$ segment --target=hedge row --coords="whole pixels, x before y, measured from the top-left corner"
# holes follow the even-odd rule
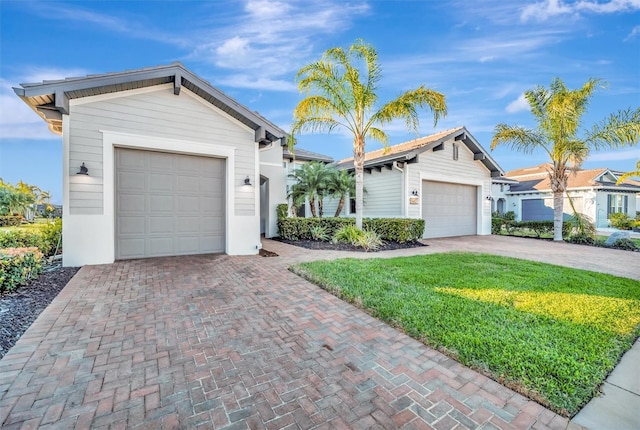
[[[538,237],[547,234],[553,235],[554,227],[554,221],[517,221],[493,217],[492,220],[492,234],[504,234],[505,230],[507,235],[513,235],[517,232],[523,235],[534,233]],[[572,225],[568,222],[563,222],[562,233],[563,231],[563,237],[567,237],[571,231]]]
[[[382,240],[404,243],[417,240],[423,237],[424,225],[424,220],[420,219],[394,218],[365,218],[363,221],[363,229],[377,233]],[[313,228],[321,227],[329,237],[333,237],[338,230],[343,227],[349,225],[355,225],[355,218],[297,218],[286,218],[278,220],[278,228],[280,237],[289,240],[311,240],[313,236],[311,232]]]
[[[0,231],[0,248],[22,248],[35,247],[39,249],[44,255],[48,257],[54,254],[59,243],[62,232],[62,223],[61,219],[56,219],[53,223],[47,224],[38,229],[11,229],[4,231]]]
[[[20,226],[22,221],[22,217],[20,216],[0,216],[0,227],[11,226]]]
[[[12,248],[0,249],[0,293],[7,291],[11,291],[20,285],[26,284],[29,280],[38,276],[42,269],[42,264],[43,254],[36,247],[30,247],[26,248]]]

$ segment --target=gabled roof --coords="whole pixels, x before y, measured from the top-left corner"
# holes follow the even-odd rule
[[[609,189],[615,189],[633,191],[640,191],[640,186],[634,184],[633,181],[625,181],[619,185],[616,185],[617,176],[606,168],[599,168],[595,169],[580,169],[570,170],[567,185],[568,189],[586,188]],[[532,191],[550,191],[551,187],[548,172],[551,167],[551,163],[542,163],[544,164],[514,170],[506,173],[505,177],[519,181],[510,187],[510,191],[514,193]],[[611,175],[612,181],[605,178]]]
[[[294,159],[302,161],[318,161],[326,163],[332,163],[334,160],[330,157],[325,155],[310,151],[299,148],[295,148],[292,154],[286,146],[283,149],[283,158],[286,159],[292,160]]]
[[[174,85],[174,94],[178,95],[183,86],[252,129],[256,132],[256,142],[267,144],[286,136],[284,131],[257,113],[252,111],[188,70],[181,63],[177,62],[172,64],[120,72],[91,75],[80,77],[44,81],[40,83],[20,83],[21,88],[13,88],[15,93],[48,123],[50,130],[57,134],[62,133],[62,114],[69,114],[69,100],[85,97],[111,93],[171,83]]]
[[[391,164],[395,161],[413,163],[418,162],[418,155],[448,141],[454,140],[463,142],[474,154],[474,159],[482,162],[491,173],[491,177],[499,177],[504,173],[500,166],[496,163],[488,153],[472,136],[465,127],[458,127],[434,134],[385,148],[369,152],[365,154],[365,168],[369,169]],[[353,157],[338,161],[337,167],[344,169],[354,169]]]

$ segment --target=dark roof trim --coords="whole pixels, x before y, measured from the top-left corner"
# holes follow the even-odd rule
[[[178,95],[183,86],[203,98],[252,129],[257,131],[261,126],[265,132],[256,133],[256,141],[263,144],[287,137],[286,132],[257,113],[252,111],[185,68],[181,63],[177,62],[169,65],[112,73],[94,75],[78,78],[70,78],[39,83],[24,83],[19,85],[23,88],[14,88],[14,92],[21,98],[49,124],[52,130],[60,132],[57,126],[51,122],[61,120],[61,114],[69,114],[69,99],[109,93],[170,83],[174,83],[174,94]],[[51,110],[59,111],[60,120],[54,119]],[[47,114],[42,113],[47,110]]]
[[[452,139],[463,142],[474,154],[474,160],[481,161],[490,172],[492,178],[497,178],[504,175],[504,171],[497,163],[471,135],[464,126],[453,131],[449,134],[435,141],[427,143],[420,147],[365,161],[364,166],[366,170],[381,165],[391,164],[395,161],[406,162],[410,164],[417,162],[419,154],[437,147]],[[337,165],[338,168],[353,170],[354,166],[353,160],[348,160]]]
[[[294,148],[293,154],[289,151],[286,145],[283,149],[283,159],[306,161],[318,161],[326,163],[332,163],[334,160],[330,157],[325,155],[310,151],[299,148]]]

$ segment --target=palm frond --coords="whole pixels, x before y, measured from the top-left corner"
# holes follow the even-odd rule
[[[618,185],[625,181],[627,179],[636,177],[640,177],[640,160],[636,163],[635,170],[633,171],[627,172],[621,175],[618,179],[616,183]]]
[[[367,137],[370,137],[375,140],[381,143],[386,147],[388,144],[388,135],[382,130],[378,128],[374,127],[369,127],[367,131]]]
[[[612,114],[606,119],[594,125],[592,129],[588,131],[585,140],[586,144],[594,149],[613,148],[618,148],[626,146],[632,146],[636,144],[640,141],[640,108],[636,108],[635,110],[629,109],[617,112]]]
[[[369,125],[379,124],[383,125],[389,123],[395,119],[404,119],[407,127],[417,133],[419,129],[419,117],[417,111],[417,107],[427,107],[432,112],[434,119],[434,127],[439,119],[447,114],[447,110],[445,97],[442,93],[429,89],[424,86],[421,86],[416,89],[407,91],[402,94],[397,98],[383,105],[377,112],[372,115]]]
[[[518,126],[512,126],[501,123],[496,125],[490,148],[493,150],[499,145],[506,145],[517,151],[529,154],[539,148],[544,149],[550,156],[552,155],[542,135],[533,130]]]

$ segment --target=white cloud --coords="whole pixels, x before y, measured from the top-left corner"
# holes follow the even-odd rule
[[[606,151],[595,153],[589,156],[587,161],[593,162],[608,161],[636,160],[640,160],[640,148],[635,148],[631,149],[614,151]]]
[[[541,2],[528,5],[522,9],[520,17],[521,21],[525,22],[531,19],[538,21],[544,21],[550,18],[562,15],[572,15],[577,17],[582,13],[602,14],[619,13],[634,11],[640,9],[640,0],[612,0],[608,2],[600,2],[592,0],[583,0],[572,3],[565,2],[561,0],[546,0]]]
[[[640,35],[640,25],[637,25],[632,29],[630,33],[624,40],[625,41],[631,40]]]
[[[530,106],[523,93],[515,100],[509,103],[505,109],[507,113],[514,113],[526,111],[530,111]]]

